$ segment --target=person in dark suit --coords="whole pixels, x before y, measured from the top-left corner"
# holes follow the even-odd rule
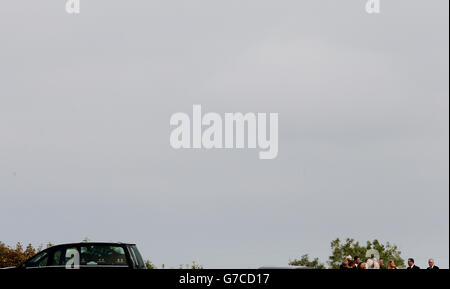
[[[420,267],[419,267],[414,264],[414,260],[413,258],[409,258],[408,261],[408,267],[405,269],[410,270],[420,270]]]
[[[428,266],[427,270],[439,270],[439,268],[437,265],[436,267],[433,259],[429,259],[428,261],[429,267]]]
[[[356,264],[355,269],[359,269],[358,268],[361,263],[361,261],[360,257],[356,256],[354,258],[355,266]]]

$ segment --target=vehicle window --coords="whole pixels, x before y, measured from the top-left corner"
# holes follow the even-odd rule
[[[51,262],[49,265],[54,266],[64,266],[74,257],[74,253],[76,254],[77,249],[74,247],[70,248],[64,247],[63,248],[59,248],[54,251]]]
[[[145,265],[139,251],[138,251],[136,246],[132,245],[134,246],[130,246],[130,249],[133,261],[134,262],[136,267],[140,269],[144,269],[145,267]]]
[[[47,252],[43,252],[38,254],[26,263],[26,267],[29,268],[43,267],[47,266],[48,260],[48,254]]]
[[[63,250],[65,253],[65,248],[61,249],[58,249],[54,251],[52,259],[52,263],[49,265],[56,266],[63,265],[62,263],[61,256],[63,255],[62,252]]]
[[[120,246],[93,245],[87,245],[81,247],[81,260],[80,264],[88,266],[127,266],[127,262],[125,253],[124,249]]]

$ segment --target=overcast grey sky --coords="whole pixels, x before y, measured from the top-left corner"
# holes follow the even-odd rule
[[[18,241],[35,244],[80,241],[85,237],[98,241],[120,241],[137,243],[143,255],[157,265],[177,266],[194,260],[210,268],[253,268],[265,265],[286,265],[289,260],[307,252],[325,261],[330,253],[329,244],[333,238],[350,236],[364,242],[376,238],[398,244],[405,257],[415,257],[418,265],[425,268],[428,257],[434,257],[441,267],[449,267],[449,181],[448,0],[382,0],[381,15],[370,15],[365,12],[365,0],[219,0],[150,1],[81,0],[81,15],[68,15],[64,9],[65,0],[0,0],[0,240],[12,245]],[[192,104],[201,104],[204,112],[279,112],[279,154],[275,160],[258,160],[258,150],[173,150],[169,144],[171,114],[180,111],[192,114]]]

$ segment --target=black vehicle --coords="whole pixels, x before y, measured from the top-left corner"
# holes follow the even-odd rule
[[[93,269],[97,268],[104,269],[108,268],[115,269],[146,269],[145,264],[135,244],[115,243],[85,242],[80,243],[74,243],[57,245],[46,249],[38,253],[17,267],[19,269]]]

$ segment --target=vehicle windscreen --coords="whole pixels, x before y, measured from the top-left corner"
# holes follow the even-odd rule
[[[135,245],[132,245],[128,248],[130,248],[132,258],[136,268],[141,269],[145,269],[146,267],[144,262],[140,253]]]
[[[126,267],[128,266],[124,248],[120,246],[96,245],[86,245],[80,247],[80,266],[111,266]]]
[[[48,261],[48,257],[49,257],[47,252],[41,252],[28,261],[27,262],[25,265],[27,268],[44,267],[47,266]]]

